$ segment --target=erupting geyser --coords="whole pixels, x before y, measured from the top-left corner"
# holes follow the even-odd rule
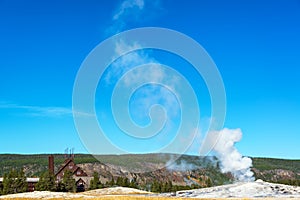
[[[242,133],[240,129],[229,129],[225,128],[220,131],[216,131],[212,133],[214,135],[218,137],[218,139],[213,149],[220,162],[220,168],[223,173],[230,172],[232,173],[236,180],[245,182],[250,181],[254,181],[253,173],[251,170],[252,164],[252,160],[248,157],[242,156],[234,145],[236,142],[240,141],[242,137]]]

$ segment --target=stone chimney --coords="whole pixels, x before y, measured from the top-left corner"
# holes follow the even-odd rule
[[[51,154],[48,158],[48,168],[50,173],[54,174],[54,156],[52,155]]]

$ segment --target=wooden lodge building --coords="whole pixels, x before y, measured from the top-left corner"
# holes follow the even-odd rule
[[[71,171],[76,182],[77,191],[83,191],[89,187],[90,179],[91,181],[92,177],[90,177],[79,167],[75,164],[73,155],[71,155],[67,158],[66,159],[63,164],[55,174],[54,169],[54,158],[52,154],[48,159],[49,167],[49,171],[55,175],[57,182],[58,182],[62,181],[64,174],[67,171]]]
[[[90,181],[93,177],[90,177],[79,167],[75,164],[73,155],[69,155],[66,159],[63,164],[55,174],[54,167],[54,157],[55,156],[51,155],[48,158],[48,168],[50,172],[54,174],[57,182],[58,182],[62,181],[64,174],[67,170],[72,172],[74,178],[76,182],[77,191],[79,192],[84,191],[89,187]],[[35,186],[38,182],[40,178],[26,178],[26,180],[28,184],[28,191],[31,192],[35,191]],[[0,178],[0,183],[2,183],[4,178]]]

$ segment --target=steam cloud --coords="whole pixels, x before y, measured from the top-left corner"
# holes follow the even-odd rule
[[[252,165],[252,161],[251,159],[247,157],[243,157],[238,151],[234,145],[236,142],[240,141],[242,137],[242,133],[240,129],[229,129],[225,128],[220,131],[216,131],[212,134],[218,137],[218,138],[217,142],[214,147],[213,149],[221,163],[221,169],[222,173],[231,172],[235,178],[239,181],[254,181],[253,173],[251,170]]]
[[[165,167],[166,165],[166,169],[168,169],[170,171],[182,171],[193,170],[198,168],[199,167],[192,163],[190,163],[184,160],[178,159],[178,157],[171,155],[170,159],[166,162]]]

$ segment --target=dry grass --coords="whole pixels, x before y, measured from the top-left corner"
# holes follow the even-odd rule
[[[97,197],[93,198],[89,198],[87,199],[98,200],[187,200],[200,199],[198,198],[190,198],[172,197],[153,197],[139,196],[135,196],[117,195],[107,195],[105,196]],[[40,199],[42,198],[3,198],[3,200],[29,200]],[[78,200],[85,200],[85,198],[50,198],[48,199],[55,200],[63,200],[67,199]],[[223,200],[227,198],[225,198],[204,198],[201,200]],[[238,200],[238,198],[235,198],[235,200]],[[245,200],[247,199],[243,198],[241,199]]]
[[[193,200],[197,199],[204,200],[277,200],[294,199],[298,199],[296,198],[191,198],[171,197],[152,197],[140,196],[112,195],[106,195],[108,196],[104,196],[92,198],[88,198],[86,199],[99,200]],[[10,200],[27,200],[42,199],[40,198],[3,198],[1,199]],[[78,200],[85,200],[85,198],[49,198],[47,199],[56,200],[63,200],[67,199]]]

